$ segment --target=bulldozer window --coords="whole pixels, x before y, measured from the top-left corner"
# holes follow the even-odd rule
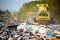
[[[39,16],[48,16],[48,14],[46,13],[40,13]]]

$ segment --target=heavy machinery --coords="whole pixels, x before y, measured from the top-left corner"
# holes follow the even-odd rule
[[[36,11],[34,13],[33,17],[34,23],[45,24],[53,23],[54,22],[55,24],[53,17],[51,17],[51,12],[49,10],[48,4],[37,4],[36,7]]]
[[[36,9],[34,21],[35,19],[35,23],[36,22],[40,24],[44,24],[53,23],[54,22],[55,24],[53,17],[50,16],[52,15],[51,12],[49,10],[48,4],[37,4]]]

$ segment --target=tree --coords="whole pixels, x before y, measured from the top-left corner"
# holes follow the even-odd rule
[[[59,23],[58,19],[59,21],[60,19],[58,18],[60,15],[60,8],[59,4],[60,6],[59,2],[60,2],[59,0],[41,0],[43,1],[38,0],[36,1],[34,1],[23,4],[23,5],[19,10],[18,15],[20,19],[21,21],[21,19],[24,20],[25,18],[25,14],[26,16],[27,12],[33,12],[35,10],[36,4],[47,4],[45,3],[49,4],[50,9],[54,12],[56,12],[54,14],[55,20],[56,18]],[[29,16],[29,13],[28,14]]]
[[[60,0],[49,0],[49,2],[48,2],[51,9],[55,12],[54,17],[55,15],[55,19],[58,19],[56,20],[58,24],[59,23],[60,23],[59,19],[60,21],[59,15],[60,17],[60,8],[59,3],[60,5]]]

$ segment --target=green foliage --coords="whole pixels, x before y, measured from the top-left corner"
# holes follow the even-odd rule
[[[26,18],[26,16],[27,12],[31,12],[35,11],[36,4],[44,4],[48,3],[51,10],[55,12],[54,17],[56,17],[54,18],[58,20],[56,21],[59,21],[60,19],[58,18],[60,15],[60,6],[58,5],[57,5],[59,1],[57,0],[47,0],[49,1],[45,0],[41,1],[40,0],[38,1],[34,1],[23,4],[23,5],[19,10],[18,15],[18,19],[20,19],[20,21],[24,21]],[[57,13],[58,13],[58,14],[57,15]],[[58,22],[57,22],[57,23],[58,23]]]
[[[20,17],[20,21],[24,21],[26,18],[26,14],[27,12],[31,12],[35,11],[36,4],[43,4],[48,2],[44,1],[41,1],[43,2],[37,1],[33,1],[28,3],[23,4],[23,5],[19,10],[18,17],[19,15],[18,20]]]
[[[49,0],[49,2],[48,2],[51,9],[55,12],[54,17],[55,15],[56,22],[60,24],[60,17],[59,19],[60,15],[60,6],[59,5],[60,1],[58,0]]]

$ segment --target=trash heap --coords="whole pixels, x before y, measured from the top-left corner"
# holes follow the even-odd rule
[[[27,24],[25,21],[23,24],[22,22],[19,26],[18,25],[16,29],[12,28],[11,29],[9,28],[2,28],[0,31],[0,39],[3,40],[60,40],[60,25],[52,25],[54,24],[47,25],[39,24],[41,25],[37,24],[36,25],[32,24]]]

